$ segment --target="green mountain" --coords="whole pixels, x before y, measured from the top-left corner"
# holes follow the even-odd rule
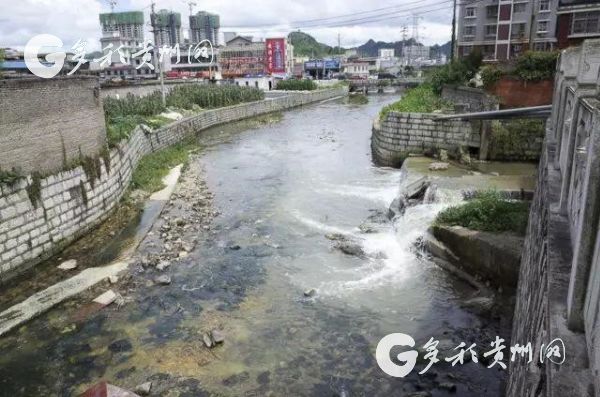
[[[288,39],[294,47],[294,54],[297,56],[307,56],[313,58],[320,58],[341,53],[337,47],[332,47],[326,44],[320,43],[313,37],[305,33],[298,31],[289,33]],[[344,52],[343,48],[341,52]]]

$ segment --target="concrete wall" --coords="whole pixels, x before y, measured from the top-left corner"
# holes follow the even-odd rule
[[[432,114],[389,112],[382,120],[376,120],[373,127],[371,144],[373,160],[377,165],[392,166],[397,165],[397,159],[410,153],[422,154],[428,150],[439,149],[453,150],[459,147],[467,146],[479,148],[480,142],[480,133],[473,133],[470,123],[456,120],[435,122],[438,115]]]
[[[600,395],[600,327],[600,235],[598,231],[600,218],[600,40],[588,40],[581,47],[562,51],[556,75],[552,115],[549,120],[544,153],[540,163],[540,174],[524,249],[513,326],[512,344],[532,341],[538,355],[543,342],[547,344],[556,338],[561,338],[566,346],[566,362],[560,366],[548,363],[540,364],[539,357],[530,364],[511,362],[507,396],[585,396]]]
[[[60,251],[68,244],[104,220],[119,201],[130,181],[132,173],[141,157],[179,141],[185,136],[218,124],[282,110],[347,94],[347,87],[306,93],[292,93],[287,96],[218,109],[209,110],[166,126],[147,135],[138,127],[129,139],[110,152],[110,160],[100,159],[93,165],[99,169],[99,176],[88,175],[83,167],[57,173],[40,180],[30,176],[12,186],[4,185],[0,186],[0,281],[6,280]]]
[[[104,112],[97,88],[96,79],[83,77],[63,78],[57,77],[53,79],[40,79],[36,78],[0,80],[0,147],[2,151],[0,158],[0,169],[9,170],[18,166],[25,174],[35,171],[46,173],[61,169],[70,162],[83,156],[96,156],[104,146],[106,141]]]

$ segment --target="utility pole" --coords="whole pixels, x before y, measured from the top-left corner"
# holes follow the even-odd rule
[[[166,106],[166,96],[164,84],[164,79],[162,71],[162,62],[160,62],[159,52],[158,45],[158,31],[156,27],[155,0],[152,0],[151,5],[151,22],[152,30],[154,37],[154,48],[155,62],[160,81],[162,102],[163,106]]]
[[[453,11],[452,28],[451,49],[450,57],[450,61],[451,63],[454,59],[455,54],[456,36],[456,14],[457,0],[453,0]]]

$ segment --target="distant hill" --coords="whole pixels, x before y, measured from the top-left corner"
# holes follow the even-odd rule
[[[303,32],[298,31],[289,33],[288,39],[294,47],[294,52],[295,56],[305,56],[319,58],[339,53],[339,51],[336,47],[332,47],[326,44],[320,43],[313,37]]]
[[[433,59],[437,58],[441,55],[445,55],[448,59],[450,58],[451,48],[451,40],[446,43],[441,45],[437,45],[437,44],[430,47],[430,54]]]
[[[409,45],[413,45],[417,42],[412,38],[403,41],[389,42],[378,41],[378,43],[371,39],[361,46],[357,47],[357,51],[360,56],[371,57],[377,57],[380,49],[387,49],[394,48],[396,56],[401,56],[402,52],[404,46]]]
[[[304,56],[320,58],[329,56],[345,52],[344,48],[333,47],[323,43],[318,42],[315,38],[310,35],[299,31],[289,33],[288,39],[294,47],[294,54],[297,56]],[[358,55],[366,57],[377,57],[380,49],[387,49],[391,48],[395,49],[396,56],[401,56],[403,47],[409,45],[423,45],[418,43],[412,38],[402,41],[388,42],[369,40],[364,44],[356,48]],[[441,53],[449,57],[451,42],[440,45],[431,46],[431,56],[436,59]]]

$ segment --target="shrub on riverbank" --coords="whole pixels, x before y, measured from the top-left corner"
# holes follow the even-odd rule
[[[430,84],[423,84],[418,87],[407,90],[399,101],[384,107],[381,112],[381,119],[391,111],[425,113],[430,113],[436,110],[448,109],[452,107],[438,95],[437,95]]]
[[[499,192],[493,191],[487,191],[480,194],[472,200],[462,205],[451,207],[441,212],[436,219],[436,224],[450,226],[462,226],[470,229],[491,232],[512,232],[525,236],[529,213],[529,202],[505,200]]]
[[[160,92],[156,92],[149,95],[141,97],[131,94],[119,99],[110,97],[104,100],[104,109],[105,113],[109,146],[113,146],[120,141],[127,138],[136,126],[143,123],[155,128],[167,124],[171,120],[156,116],[168,109],[163,105]],[[208,109],[230,106],[242,103],[256,101],[264,99],[264,92],[258,89],[249,87],[188,84],[190,85],[181,85],[173,88],[166,98],[167,106],[172,108],[188,110],[201,108]]]
[[[309,91],[316,90],[318,87],[314,81],[306,79],[301,80],[293,79],[288,80],[281,80],[277,82],[276,88],[277,90],[298,91]]]

